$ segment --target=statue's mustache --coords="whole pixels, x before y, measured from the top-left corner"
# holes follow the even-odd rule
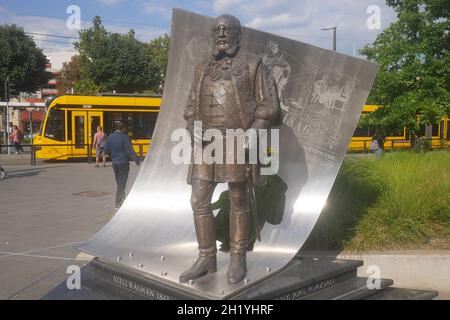
[[[216,45],[226,44],[230,44],[231,42],[232,41],[225,38],[220,38],[218,39],[217,39],[215,43],[216,43]]]

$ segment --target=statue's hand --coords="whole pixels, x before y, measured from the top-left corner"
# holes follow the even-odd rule
[[[271,126],[271,122],[268,120],[257,118],[256,118],[252,125],[252,128],[255,129],[265,129],[270,127]]]

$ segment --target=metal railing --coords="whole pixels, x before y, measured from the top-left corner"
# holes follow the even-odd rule
[[[30,154],[30,165],[35,166],[37,162],[36,152],[46,147],[73,147],[77,148],[80,152],[79,154],[68,152],[59,156],[59,157],[78,158],[87,158],[88,164],[92,163],[92,158],[95,157],[95,153],[93,156],[93,144],[21,144],[21,146],[25,148],[29,148],[29,152],[25,152],[22,154]],[[137,155],[140,161],[143,161],[144,157],[144,153],[143,148],[148,144],[136,143],[132,143],[132,146],[138,146],[139,149]],[[2,152],[3,148],[14,148],[15,146],[10,144],[8,145],[0,145],[0,155]],[[49,159],[47,158],[43,160],[58,160],[58,157]],[[84,148],[87,148],[87,153],[82,153]]]
[[[76,158],[87,158],[88,163],[92,163],[93,152],[93,148],[92,144],[21,144],[22,147],[30,149],[25,154],[30,153],[30,164],[34,166],[37,162],[36,153],[40,148],[47,147],[74,147],[82,149],[87,147],[88,151],[87,154],[76,154],[69,152],[60,155],[61,157]],[[386,140],[384,146],[385,150],[411,149],[411,141],[403,139],[399,140]],[[362,152],[364,153],[371,152],[370,148],[371,140],[353,140],[349,143],[358,143],[362,144],[362,148],[358,146],[347,149],[350,152]],[[427,139],[430,143],[432,148],[446,148],[450,149],[450,140],[444,139],[435,139]],[[144,158],[144,153],[143,148],[148,144],[137,143],[133,143],[132,146],[138,146],[139,150],[137,154],[141,162]],[[14,145],[0,145],[0,155],[2,152],[3,148],[14,148]],[[54,158],[52,159],[43,159],[46,160],[58,160],[58,158]]]

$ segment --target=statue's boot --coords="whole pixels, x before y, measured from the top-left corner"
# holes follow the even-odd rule
[[[230,257],[230,261],[229,268],[227,274],[227,279],[230,284],[238,283],[243,280],[246,274],[247,269],[246,264],[246,253],[248,245],[249,223],[249,216],[248,212],[237,212],[235,213],[231,213],[230,218],[230,236],[231,242]]]
[[[215,225],[215,217],[211,214],[206,215],[194,215],[194,221],[199,249],[199,256],[191,267],[180,275],[179,281],[182,283],[197,279],[206,274],[217,272],[216,246]]]

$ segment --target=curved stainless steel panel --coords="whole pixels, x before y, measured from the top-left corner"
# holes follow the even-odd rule
[[[174,165],[171,160],[171,150],[175,143],[171,141],[172,130],[187,126],[182,116],[196,64],[209,56],[211,18],[175,9],[173,14],[172,31],[172,40],[162,106],[154,133],[152,146],[129,195],[121,208],[109,223],[92,238],[77,247],[81,250],[102,258],[130,266],[212,298],[225,298],[246,286],[268,276],[285,265],[303,245],[314,225],[325,203],[346,152],[347,145],[353,133],[377,71],[375,64],[277,36],[246,28],[242,30],[241,49],[261,55],[275,77],[282,102],[284,120],[280,130],[280,168],[279,175],[288,186],[284,216],[280,224],[274,225],[266,223],[261,233],[262,241],[255,243],[254,250],[248,253],[248,281],[233,285],[227,284],[226,275],[228,255],[221,252],[218,256],[218,272],[198,280],[193,284],[178,284],[178,277],[190,265],[197,255],[197,245],[190,203],[190,187],[186,182],[188,165]],[[225,189],[227,185],[219,185],[215,193],[215,198]]]

